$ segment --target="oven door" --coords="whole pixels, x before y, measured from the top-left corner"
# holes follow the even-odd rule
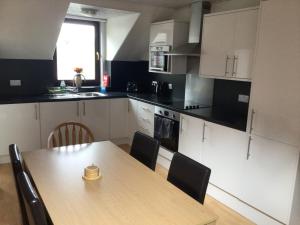
[[[176,152],[178,151],[179,131],[179,123],[178,121],[167,118],[160,115],[155,114],[154,123],[154,138],[160,141],[160,145],[168,150],[172,152]]]

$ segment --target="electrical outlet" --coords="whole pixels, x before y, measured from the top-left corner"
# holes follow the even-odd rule
[[[10,86],[21,86],[21,80],[10,80]]]
[[[172,90],[173,88],[173,87],[172,83],[169,83],[168,86],[169,90]]]
[[[238,97],[238,101],[244,103],[248,103],[249,101],[249,97],[250,96],[246,95],[239,94]]]

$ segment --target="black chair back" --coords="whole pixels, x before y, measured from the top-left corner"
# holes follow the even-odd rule
[[[28,225],[28,221],[26,213],[25,206],[20,190],[20,188],[17,181],[17,175],[22,172],[23,172],[23,162],[18,148],[16,144],[13,144],[9,145],[9,153],[12,167],[15,181],[15,184],[18,196],[20,209],[21,210],[22,218],[23,225]]]
[[[47,218],[44,207],[35,190],[32,185],[30,180],[28,176],[25,172],[22,172],[17,175],[18,186],[19,185],[22,197],[25,204],[25,207],[28,219],[29,225],[47,225]]]
[[[140,132],[136,132],[133,139],[130,155],[148,167],[153,170],[155,170],[156,163],[160,144],[159,141],[147,135]]]
[[[211,170],[205,166],[199,163],[194,160],[189,158],[182,154],[178,152],[174,154],[170,167],[168,175],[167,180],[183,191],[190,196],[202,204],[204,203],[205,196],[211,172]]]

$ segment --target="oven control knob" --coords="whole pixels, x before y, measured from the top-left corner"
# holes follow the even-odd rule
[[[186,111],[188,109],[190,108],[187,106],[185,106]]]
[[[201,107],[198,105],[195,107],[198,109]]]
[[[177,119],[176,118],[175,114],[172,115],[173,119]]]
[[[159,110],[159,113],[162,114],[162,112],[163,111]]]
[[[196,106],[192,106],[193,109],[196,109]]]
[[[169,116],[169,112],[168,111],[164,111],[164,115],[167,116]]]

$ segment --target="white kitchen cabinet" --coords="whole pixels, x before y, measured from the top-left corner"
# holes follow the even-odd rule
[[[203,24],[202,47],[200,61],[200,67],[199,74],[205,76],[219,77],[233,79],[244,79],[249,80],[252,72],[253,56],[256,40],[258,12],[258,8],[249,8],[245,9],[205,15]]]
[[[258,42],[254,66],[250,108],[255,112],[252,118],[253,121],[251,129],[253,134],[275,140],[295,146],[299,146],[300,142],[300,90],[299,86],[300,82],[300,55],[299,51],[300,41],[300,1],[296,0],[271,0],[261,2],[261,12],[259,28]]]
[[[153,137],[154,133],[154,105],[152,105],[142,102],[138,102],[138,130],[152,137]]]
[[[243,189],[243,179],[245,179],[245,164],[247,156],[247,150],[249,139],[247,133],[226,127],[209,122],[205,122],[204,142],[202,151],[203,157],[202,163],[211,169],[211,173],[210,182],[211,183],[225,191],[230,193],[235,196],[240,196]]]
[[[80,122],[80,106],[78,101],[65,101],[61,102],[54,102],[40,103],[40,113],[41,135],[41,140],[42,146],[43,148],[47,147],[47,143],[49,135],[54,129],[57,126],[62,123],[70,121]]]
[[[132,141],[134,133],[137,131],[139,131],[153,137],[154,133],[154,110],[155,106],[150,104],[145,103],[137,100],[129,99],[129,136],[131,140]]]
[[[186,115],[181,114],[180,117],[180,125],[179,144],[178,151],[183,154],[199,162],[202,162],[203,153],[204,131],[204,126],[205,124],[203,120]]]
[[[120,98],[118,99],[110,99],[110,139],[115,139],[128,138],[128,99],[126,98]]]
[[[202,43],[200,61],[200,75],[213,76],[219,77],[229,76],[229,71],[232,66],[232,52],[234,44],[234,34],[235,14],[219,14],[217,15],[205,15],[203,20]]]
[[[172,20],[166,20],[168,21],[164,21],[153,23],[151,24],[150,33],[150,46],[163,45],[168,45],[173,47],[177,47],[177,46],[187,42],[188,28],[188,23]]]
[[[35,150],[40,149],[40,141],[39,118],[39,103],[30,103],[26,104],[10,104],[0,105],[0,142],[0,156],[6,156],[9,154],[8,149],[9,144],[17,144],[21,152],[22,151]]]
[[[133,137],[135,132],[138,131],[138,101],[133,99],[129,99],[128,102],[129,106],[128,119],[128,135],[130,140],[129,141],[130,145],[132,143]]]
[[[110,135],[110,120],[109,118],[110,114],[109,112],[110,108],[110,104],[108,99],[99,99],[95,100],[92,100],[80,101],[81,109],[81,122],[88,127],[89,127],[93,134],[95,139],[95,141],[99,141],[108,140]]]
[[[171,50],[183,44],[187,43],[188,37],[188,23],[180,21],[170,20],[158,22],[151,24],[150,32],[149,55],[149,63],[151,64],[152,58],[151,48],[160,47],[162,46],[169,47]],[[149,72],[157,73],[178,74],[185,74],[187,65],[187,58],[184,56],[168,56],[167,68],[170,68],[166,71],[159,71],[153,68],[149,64]]]
[[[250,145],[249,152],[250,153],[249,160],[244,161],[246,170],[243,173],[244,177],[241,181],[241,194],[239,198],[270,216],[280,221],[285,224],[289,223],[296,177],[299,157],[299,152],[297,148],[253,135]]]

